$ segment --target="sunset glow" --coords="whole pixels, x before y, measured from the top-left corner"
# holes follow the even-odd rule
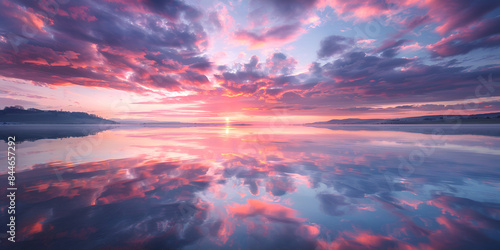
[[[21,105],[27,108],[84,111],[121,122],[133,121],[228,122],[266,123],[275,117],[283,117],[293,124],[343,118],[391,118],[461,112],[468,114],[500,111],[500,91],[493,91],[499,86],[500,1],[435,1],[413,0],[404,1],[312,0],[197,1],[191,0],[158,1],[148,0],[118,1],[11,1],[1,0],[0,5],[0,106]]]
[[[66,250],[109,249],[256,250],[409,249],[500,249],[500,86],[500,0],[63,0],[0,0],[0,162],[0,220],[3,224],[0,249],[16,250],[35,249]]]

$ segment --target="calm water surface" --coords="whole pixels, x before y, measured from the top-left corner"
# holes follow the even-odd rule
[[[355,248],[392,249],[500,249],[500,129],[498,125],[464,125],[460,127],[419,125],[386,127],[376,126],[315,128],[309,127],[196,127],[186,128],[152,127],[119,127],[67,138],[26,140],[17,144],[17,176],[19,190],[17,196],[17,242],[12,244],[5,239],[5,230],[0,231],[3,249],[350,249]],[[7,223],[7,200],[3,198],[0,203],[0,220]],[[0,176],[0,193],[5,198],[7,177],[4,167]],[[7,144],[2,141],[2,152],[6,152]],[[6,155],[0,161],[6,162]]]

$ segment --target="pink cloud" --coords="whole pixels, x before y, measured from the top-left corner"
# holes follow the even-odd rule
[[[434,55],[441,56],[452,56],[461,54],[465,54],[475,49],[496,47],[500,46],[500,29],[497,23],[500,21],[500,17],[495,18],[480,22],[467,29],[463,29],[459,32],[444,38],[434,44],[426,46]]]
[[[234,33],[234,38],[237,42],[247,44],[252,48],[260,48],[268,46],[276,46],[285,44],[293,41],[305,32],[305,29],[302,28],[300,23],[293,23],[295,24],[290,24],[272,27],[272,28],[255,31],[251,31],[243,29],[238,31]]]
[[[317,6],[319,9],[323,9],[328,6],[334,9],[335,12],[340,16],[347,19],[356,19],[367,20],[389,14],[398,9],[399,5],[403,5],[406,3],[404,1],[400,2],[386,1],[374,1],[352,0],[334,0],[330,1],[326,0],[322,0],[318,2]]]
[[[266,217],[267,219],[286,222],[297,223],[301,223],[305,221],[305,219],[297,217],[297,211],[279,204],[269,203],[262,201],[254,199],[247,199],[247,204],[239,205],[241,204],[236,204],[228,207],[229,211],[236,216],[244,218],[246,217],[261,216]]]
[[[70,13],[70,15],[73,19],[78,20],[78,19],[90,22],[92,21],[96,21],[98,19],[94,16],[92,16],[88,14],[88,7],[86,6],[79,6],[77,7],[69,7],[68,9]]]
[[[401,50],[411,51],[415,51],[420,49],[423,47],[421,46],[420,46],[418,42],[413,43],[415,44],[405,45],[401,46]]]

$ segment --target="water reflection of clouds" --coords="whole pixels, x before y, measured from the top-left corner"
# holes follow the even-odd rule
[[[28,170],[18,173],[20,188],[18,209],[23,218],[19,220],[19,240],[14,248],[23,249],[43,246],[60,250],[75,245],[81,248],[122,247],[141,249],[168,247],[173,248],[249,248],[326,249],[370,247],[375,248],[427,248],[471,247],[492,248],[499,245],[500,211],[499,198],[496,194],[500,177],[496,155],[487,152],[459,151],[455,148],[440,147],[409,177],[398,176],[399,156],[409,154],[426,135],[411,134],[404,137],[370,131],[357,131],[300,134],[288,133],[273,136],[272,141],[254,141],[256,150],[248,154],[239,153],[240,143],[246,143],[254,135],[234,130],[229,135],[207,132],[196,134],[166,129],[146,129],[131,135],[121,130],[104,132],[115,139],[114,148],[107,149],[108,159],[75,163],[56,161],[30,166]],[[449,137],[457,145],[474,146],[479,143],[472,135],[463,136],[463,142],[458,135]],[[499,145],[499,137],[482,137],[482,145]],[[398,143],[399,147],[371,143],[381,140]],[[388,181],[387,172],[397,177]],[[165,154],[160,152],[175,152],[179,155]],[[2,218],[8,215],[2,210]]]

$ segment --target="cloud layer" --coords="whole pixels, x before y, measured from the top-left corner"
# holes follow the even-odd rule
[[[483,84],[478,78],[493,76],[489,84],[494,86],[499,72],[498,57],[490,53],[500,46],[499,18],[494,16],[500,5],[493,1],[328,1],[251,1],[240,6],[220,3],[214,6],[194,6],[181,1],[59,1],[52,4],[44,3],[0,1],[0,75],[6,80],[21,79],[37,85],[50,87],[71,86],[119,90],[158,98],[137,103],[169,103],[167,96],[182,95],[176,101],[187,103],[206,102],[202,111],[215,115],[227,103],[239,103],[230,112],[251,115],[266,114],[281,107],[294,114],[334,115],[332,111],[374,106],[423,105],[427,102],[442,102],[467,103],[486,95],[476,96],[476,89]],[[379,39],[362,37],[367,34],[376,34],[369,27],[378,29]],[[496,97],[500,92],[487,88],[489,98]],[[37,101],[25,98],[18,103],[32,103]],[[355,36],[349,35],[345,30],[355,30]]]

